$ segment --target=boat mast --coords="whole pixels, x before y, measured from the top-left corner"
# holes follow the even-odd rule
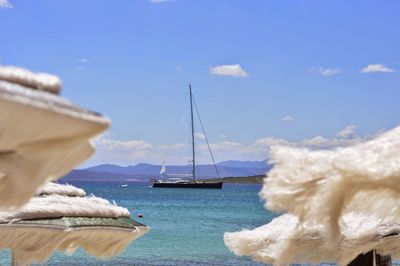
[[[192,104],[193,98],[192,93],[191,84],[189,84],[190,101],[191,117],[191,126],[192,144],[192,176],[194,180],[195,178],[196,173],[195,170],[196,167],[195,162],[195,146],[194,131],[194,127],[193,110],[193,102]]]

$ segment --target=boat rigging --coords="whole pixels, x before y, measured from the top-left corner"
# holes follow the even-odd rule
[[[191,176],[191,179],[171,178],[165,180],[157,179],[152,179],[151,181],[152,187],[169,188],[199,188],[218,189],[222,189],[223,182],[209,181],[200,181],[196,180],[196,163],[195,140],[194,113],[193,111],[195,108],[204,135],[207,143],[208,148],[218,177],[220,177],[218,169],[215,163],[214,157],[211,150],[206,133],[205,132],[203,124],[199,114],[197,106],[193,96],[191,85],[189,84],[190,111],[191,129],[191,143],[192,148],[191,153],[192,157],[191,161],[192,168],[190,174],[173,174],[173,176],[182,176],[186,177]],[[172,175],[166,173],[167,169],[164,161],[160,171],[160,175]]]

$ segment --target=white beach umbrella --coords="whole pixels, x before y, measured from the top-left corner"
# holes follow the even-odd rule
[[[70,186],[50,184],[36,193],[43,196],[35,196],[23,207],[17,211],[0,213],[0,249],[9,248],[13,254],[13,258],[18,265],[23,265],[35,262],[45,262],[54,251],[65,251],[70,254],[74,252],[80,246],[89,253],[100,258],[108,258],[119,254],[134,240],[146,233],[150,228],[129,218],[130,214],[127,209],[111,204],[107,200],[92,196],[86,197],[82,194],[83,190]]]
[[[40,73],[33,73],[27,70],[11,67],[0,66],[0,185],[0,210],[14,209],[26,203],[35,192],[38,187],[67,173],[91,155],[94,151],[88,140],[105,130],[110,125],[110,120],[98,114],[79,108],[57,94],[61,88],[61,82],[56,76]]]
[[[229,233],[225,233],[224,238],[226,244],[237,256],[248,256],[252,257],[256,260],[265,263],[277,265],[289,265],[293,263],[316,264],[324,262],[337,263],[341,265],[347,265],[351,262],[359,255],[375,249],[381,254],[389,254],[396,258],[400,258],[400,223],[398,220],[388,223],[384,223],[376,217],[354,213],[348,213],[343,216],[340,224],[343,230],[338,247],[332,248],[326,244],[327,238],[324,226],[309,226],[299,223],[298,217],[290,214],[285,214],[274,219],[269,224],[264,225],[252,230],[244,230],[239,232]]]
[[[379,136],[372,140],[349,147],[326,151],[313,151],[288,147],[276,147],[271,150],[271,157],[275,167],[270,171],[260,194],[266,201],[266,207],[274,211],[291,213],[277,218],[267,225],[254,230],[225,234],[225,242],[229,248],[237,254],[251,256],[259,260],[276,264],[283,264],[291,262],[312,262],[337,261],[344,264],[349,262],[359,254],[375,249],[382,254],[389,254],[399,259],[399,230],[400,212],[399,208],[400,190],[400,126]]]

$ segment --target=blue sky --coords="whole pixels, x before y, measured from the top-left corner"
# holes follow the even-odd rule
[[[188,83],[192,83],[197,102],[218,162],[227,159],[256,160],[266,158],[269,146],[278,143],[288,143],[300,146],[332,146],[353,143],[399,124],[400,105],[398,101],[400,78],[400,1],[278,1],[186,0],[164,1],[134,0],[130,1],[18,0],[0,0],[0,63],[25,67],[35,71],[49,72],[60,76],[64,85],[62,95],[80,105],[105,114],[114,121],[108,133],[95,141],[99,151],[86,165],[109,162],[125,165],[141,162],[162,163],[167,143],[172,143],[170,163],[185,163],[187,152],[187,121],[178,126],[176,135],[171,141],[171,135]],[[199,133],[199,159],[205,150]]]

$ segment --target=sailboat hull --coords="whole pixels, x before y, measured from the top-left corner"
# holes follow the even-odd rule
[[[152,187],[157,188],[190,188],[209,189],[222,189],[223,183],[224,182],[212,182],[208,183],[204,182],[182,182],[178,183],[168,182],[156,182],[152,184]]]

